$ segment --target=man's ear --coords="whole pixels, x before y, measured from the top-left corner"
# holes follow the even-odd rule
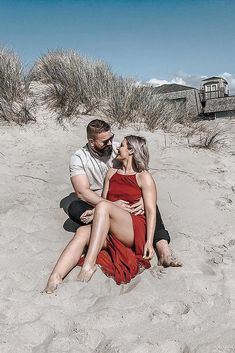
[[[94,139],[90,138],[89,137],[88,142],[92,145],[90,146],[94,146]]]

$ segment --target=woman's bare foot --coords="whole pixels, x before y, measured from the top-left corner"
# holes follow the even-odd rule
[[[80,271],[77,277],[77,280],[83,282],[88,282],[91,278],[95,272],[97,268],[97,265],[91,266],[86,264],[85,266],[84,264]]]
[[[58,286],[62,281],[61,277],[58,275],[52,275],[54,276],[50,276],[49,280],[48,280],[46,288],[43,290],[48,294],[52,294],[56,290]]]

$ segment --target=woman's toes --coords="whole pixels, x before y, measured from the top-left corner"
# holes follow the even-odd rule
[[[58,276],[55,277],[57,278],[53,278],[49,279],[46,287],[43,292],[47,293],[48,294],[52,294],[56,290],[58,286],[62,281],[62,279]]]

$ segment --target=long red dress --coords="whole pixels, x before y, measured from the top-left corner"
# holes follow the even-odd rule
[[[132,249],[126,246],[113,235],[109,234],[107,238],[107,248],[99,252],[96,262],[107,276],[113,278],[117,284],[125,284],[129,282],[141,271],[150,267],[151,267],[149,260],[143,259],[144,245],[145,245],[147,236],[146,231],[146,219],[144,215],[136,215],[131,214],[134,233],[134,243]],[[112,201],[122,200],[127,201],[131,204],[135,203],[142,197],[142,193],[136,179],[136,175],[123,175],[116,172],[110,179],[109,189],[107,196],[107,200]],[[78,265],[82,266],[86,257],[82,256],[79,261]]]
[[[131,214],[134,233],[134,244],[132,249],[127,247],[113,235],[109,235],[107,241],[107,247],[105,250],[101,250],[97,258],[97,263],[105,274],[115,280],[117,284],[127,283],[138,274],[140,270],[149,268],[151,266],[149,260],[143,259],[144,246],[146,242],[146,219],[144,215],[136,215]],[[109,190],[107,196],[107,200],[113,201],[122,200],[128,201],[131,205],[141,198],[142,194],[140,187],[139,187],[136,179],[136,175],[123,175],[116,172],[111,178],[110,181]]]

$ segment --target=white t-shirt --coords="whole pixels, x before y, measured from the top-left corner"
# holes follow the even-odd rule
[[[111,156],[98,156],[97,154],[93,153],[91,149],[89,148],[88,144],[81,148],[72,155],[70,162],[70,177],[78,175],[87,175],[90,185],[90,189],[100,195],[102,191],[104,179],[109,168],[113,166],[113,161],[117,155],[116,148],[120,145],[113,141],[113,150]]]

